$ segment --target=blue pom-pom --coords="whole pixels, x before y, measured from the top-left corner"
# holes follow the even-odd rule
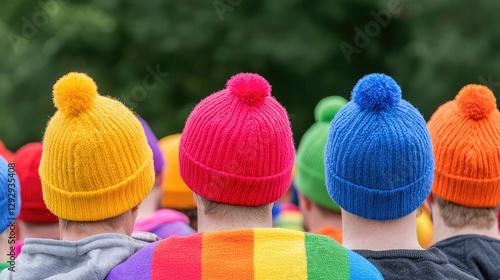
[[[363,110],[369,110],[377,112],[389,110],[398,104],[402,97],[401,89],[394,79],[384,74],[369,74],[359,80],[353,89],[352,94],[352,98],[357,105]]]

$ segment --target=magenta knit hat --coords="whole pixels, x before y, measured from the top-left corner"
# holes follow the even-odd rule
[[[202,100],[193,110],[187,120],[181,137],[179,156],[181,177],[193,192],[211,201],[235,205],[256,206],[272,203],[281,198],[290,186],[291,176],[295,153],[290,124],[286,110],[270,95],[271,87],[267,81],[258,74],[241,73],[232,77],[226,84],[226,88],[215,93]]]

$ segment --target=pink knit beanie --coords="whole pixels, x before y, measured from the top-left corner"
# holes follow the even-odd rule
[[[179,156],[181,177],[194,193],[211,201],[235,205],[258,206],[274,202],[281,198],[290,186],[291,176],[295,153],[290,124],[286,110],[270,95],[271,87],[267,81],[258,74],[241,73],[232,77],[226,84],[226,88],[215,93],[202,100],[193,110],[187,120],[181,137]]]

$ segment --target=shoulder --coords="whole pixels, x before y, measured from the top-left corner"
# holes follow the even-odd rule
[[[158,264],[164,263],[169,261],[168,258],[172,258],[174,256],[172,255],[179,256],[178,254],[186,254],[191,250],[190,247],[201,245],[201,234],[195,234],[184,237],[173,236],[150,244],[138,251],[124,262],[114,268],[108,275],[106,279],[151,279],[152,272],[154,267],[161,268],[164,266]]]
[[[430,247],[438,248],[442,249],[441,248],[457,246],[463,246],[464,243],[470,241],[470,238],[465,238],[465,236],[461,235],[463,236],[454,236],[440,241],[435,243]]]
[[[150,277],[146,277],[144,276],[150,275],[150,269],[152,261],[153,254],[158,242],[156,242],[148,245],[138,251],[125,261],[111,270],[106,279],[140,279],[144,277],[144,279],[150,279]]]
[[[498,255],[497,251],[500,252],[500,240],[494,239],[486,236],[476,235],[462,235],[449,238],[436,243],[430,248],[435,248],[441,251],[449,258],[452,256],[456,257],[469,255],[486,254],[490,254]]]
[[[323,235],[331,238],[340,243],[342,243],[342,237],[343,239],[342,231],[338,229],[329,226],[322,228],[312,233],[316,234]]]
[[[366,259],[354,252],[350,250],[346,249],[349,257],[350,279],[384,279],[378,269]]]
[[[13,279],[13,274],[16,273],[11,271],[7,268],[9,267],[5,268],[4,269],[2,265],[2,270],[0,272],[0,279],[5,280],[9,279]]]
[[[376,267],[367,260],[358,254],[344,247],[334,240],[328,237],[320,235],[306,233],[306,248],[308,252],[308,258],[312,258],[307,261],[313,261],[318,263],[325,262],[325,267],[336,268],[332,273],[338,273],[342,266],[348,274],[350,279],[384,279]],[[316,258],[316,260],[311,259]]]

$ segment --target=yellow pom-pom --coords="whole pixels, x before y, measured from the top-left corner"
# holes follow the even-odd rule
[[[97,86],[91,77],[83,73],[72,72],[65,75],[58,80],[53,87],[53,97],[55,106],[63,113],[69,115],[78,115],[92,107],[94,101],[97,97]]]

